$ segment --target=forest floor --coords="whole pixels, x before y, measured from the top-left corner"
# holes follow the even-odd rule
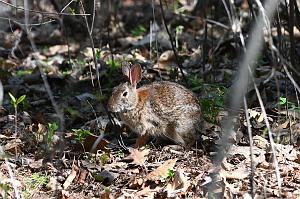
[[[38,26],[32,26],[31,33],[38,49],[33,49],[23,28],[15,22],[0,30],[0,77],[4,90],[4,98],[0,113],[0,152],[0,198],[32,198],[59,198],[63,199],[78,198],[246,198],[300,198],[300,169],[299,136],[300,130],[298,97],[295,90],[283,71],[278,69],[273,73],[271,52],[266,46],[257,62],[255,81],[260,91],[267,117],[263,113],[254,89],[250,85],[247,96],[249,124],[246,119],[245,109],[242,108],[234,119],[235,126],[230,140],[231,146],[220,166],[215,166],[214,161],[219,154],[224,121],[229,114],[228,103],[233,96],[230,95],[232,81],[237,73],[242,49],[235,35],[229,28],[227,15],[217,14],[208,17],[223,24],[205,22],[201,17],[191,18],[165,9],[166,23],[171,27],[177,55],[173,52],[168,34],[158,14],[159,23],[152,20],[152,4],[138,3],[134,6],[127,0],[113,19],[108,21],[109,27],[96,25],[93,30],[95,58],[84,23],[80,24],[71,16],[64,29],[60,27],[58,20]],[[115,115],[108,115],[106,105],[114,87],[126,80],[122,78],[121,63],[126,60],[140,63],[143,69],[142,85],[155,81],[166,80],[180,83],[192,90],[198,96],[202,111],[202,116],[206,122],[200,133],[202,137],[190,149],[168,142],[159,137],[153,137],[146,146],[139,149],[132,148],[137,136],[124,126],[113,125],[111,120],[116,121]],[[244,20],[243,34],[248,35],[250,21],[246,16]],[[149,21],[152,21],[153,40],[157,41],[150,44]],[[248,128],[250,124],[252,132],[253,147],[250,147]],[[270,126],[275,144],[270,140],[266,118]],[[242,13],[249,13],[249,9],[242,6],[237,8]],[[106,15],[95,19],[107,19]],[[182,72],[177,66],[181,62]],[[283,42],[290,39],[283,36]],[[97,66],[94,65],[94,57],[97,61]]]

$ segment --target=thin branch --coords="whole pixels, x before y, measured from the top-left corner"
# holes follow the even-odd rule
[[[60,122],[60,130],[63,131],[64,129],[64,118],[63,113],[56,102],[52,93],[51,88],[49,84],[46,76],[42,68],[43,64],[38,57],[34,53],[33,55],[35,59],[36,59],[38,68],[40,73],[45,87],[48,95],[56,113],[58,115]],[[28,7],[28,0],[24,0],[24,4],[25,10],[24,8],[25,20],[25,29],[27,36],[27,37],[30,42],[32,48],[34,52],[38,52],[37,48],[31,36],[31,32],[30,32],[28,24],[29,24],[29,9],[27,9]]]
[[[68,7],[69,7],[70,4],[74,2],[74,0],[72,0],[64,6],[60,12],[61,13]]]
[[[247,53],[245,53],[240,64],[240,67],[237,78],[231,89],[231,92],[233,97],[229,99],[230,104],[229,106],[231,110],[223,125],[224,132],[221,141],[221,145],[214,160],[214,164],[216,168],[220,168],[222,162],[226,156],[230,144],[228,141],[231,136],[232,136],[234,123],[234,119],[237,114],[242,101],[246,93],[249,82],[248,81],[250,75],[249,66],[252,72],[256,66],[254,62],[257,58],[262,48],[263,40],[263,29],[265,26],[265,19],[272,19],[275,12],[278,4],[281,0],[265,0],[265,13],[260,12],[259,16],[256,21],[255,25],[251,31],[250,38],[248,44]],[[213,187],[209,187],[210,192],[213,192]],[[217,183],[213,182],[212,185]],[[280,184],[279,180],[277,184]]]
[[[63,13],[47,12],[40,11],[28,9],[21,7],[17,6],[13,6],[15,5],[9,3],[2,0],[0,0],[0,3],[2,3],[16,9],[30,12],[35,13],[37,13],[47,15],[58,15],[73,16],[88,16],[91,14],[75,14]]]
[[[246,119],[248,132],[250,147],[250,157],[251,165],[250,184],[250,192],[253,199],[254,197],[254,174],[255,170],[254,165],[254,159],[253,142],[253,138],[251,125],[250,120],[248,108],[247,103],[246,97],[244,95],[244,106]]]
[[[267,128],[268,129],[269,143],[270,141],[271,150],[273,155],[273,159],[275,166],[275,170],[277,181],[278,188],[279,190],[279,194],[281,194],[281,180],[282,182],[280,175],[279,167],[278,162],[276,155],[277,154],[275,149],[275,145],[272,133],[271,126],[268,119],[265,108],[258,89],[254,81],[253,75],[252,77],[251,75],[253,83],[258,99],[262,112],[263,117]],[[250,66],[249,69],[250,71]]]
[[[188,85],[188,82],[186,77],[183,71],[181,64],[180,65],[179,60],[177,52],[175,48],[174,41],[174,40],[167,26],[166,21],[166,20],[163,8],[162,1],[163,0],[159,0],[160,4],[160,8],[163,20],[163,23],[167,32],[171,44],[172,50],[174,54],[176,63],[177,64],[179,68],[186,85]]]
[[[43,25],[54,22],[55,21],[57,21],[52,19],[51,20],[39,23],[32,23],[27,25],[32,26],[38,26]],[[5,17],[1,17],[0,15],[0,19],[11,21],[21,26],[25,26],[26,25],[10,18]]]

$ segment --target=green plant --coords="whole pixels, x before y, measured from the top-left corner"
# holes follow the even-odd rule
[[[173,0],[172,8],[173,12],[178,13],[177,11],[179,10],[179,2],[180,1],[176,0],[174,2]]]
[[[121,150],[120,149],[117,153],[117,156],[121,158],[124,158],[125,157],[125,153]]]
[[[109,154],[105,153],[104,153],[100,155],[100,160],[99,158],[101,165],[105,165],[109,160]]]
[[[48,127],[47,140],[47,144],[49,147],[52,142],[54,137],[55,132],[58,130],[58,125],[54,122],[52,123],[48,123]]]
[[[190,77],[189,75],[189,79],[188,77],[190,85],[193,91],[196,91],[202,89],[203,85],[203,79],[200,78],[196,75],[191,75]]]
[[[33,173],[30,177],[26,177],[24,181],[25,183],[25,189],[23,193],[25,199],[26,198],[32,198],[32,195],[40,188],[47,185],[49,181],[49,176],[38,173]]]
[[[174,170],[170,169],[168,169],[167,178],[168,179],[173,179],[175,174]]]
[[[97,60],[101,59],[101,52],[98,48],[95,53],[96,58]]]
[[[106,64],[110,66],[110,69],[115,70],[120,68],[121,66],[121,62],[115,60],[109,59],[110,60],[106,61]]]
[[[0,199],[1,197],[4,198],[9,198],[8,195],[8,194],[11,189],[11,188],[8,183],[1,183],[0,181],[0,191],[1,189],[0,195]]]
[[[137,27],[132,30],[131,29],[131,34],[134,36],[139,36],[143,34],[147,31],[145,27],[142,25],[138,25]]]
[[[173,0],[172,9],[174,13],[183,15],[185,10],[184,7],[180,7],[180,1],[176,0],[174,2]]]
[[[77,58],[78,59],[72,59],[68,60],[68,64],[74,69],[74,68],[77,69],[81,69],[85,68],[86,64],[85,60]],[[70,69],[66,68],[62,71],[64,72],[62,73],[69,74],[72,72]]]
[[[289,110],[293,111],[300,112],[300,107],[295,105],[295,103],[289,101],[284,97],[280,97],[279,100],[278,104],[283,106],[283,105],[287,107]]]
[[[22,76],[32,74],[33,69],[32,71],[32,69],[28,69],[26,70],[22,70],[16,71],[16,75],[18,76]]]
[[[197,77],[198,76],[194,76],[189,79],[191,83],[192,90],[195,91],[201,90],[201,95],[204,96],[199,99],[201,106],[203,117],[208,121],[212,123],[217,123],[217,122],[216,118],[220,111],[223,106],[224,108],[224,97],[227,92],[227,88],[223,86],[212,84],[203,84],[203,80]]]
[[[87,136],[89,135],[93,135],[92,134],[89,130],[77,129],[73,129],[71,130],[75,132],[75,140],[80,143],[82,144]]]
[[[175,38],[175,45],[178,50],[179,47],[179,35],[181,35],[183,31],[184,27],[181,25],[180,25],[176,27]]]
[[[26,97],[26,95],[23,95],[18,98],[15,98],[9,91],[8,93],[11,99],[11,104],[13,105],[15,113],[15,135],[17,135],[17,118],[18,110],[18,106]]]

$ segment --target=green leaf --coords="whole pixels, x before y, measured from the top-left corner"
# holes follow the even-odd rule
[[[26,97],[26,95],[23,95],[18,98],[16,103],[17,105],[23,101]]]
[[[16,99],[9,91],[8,93],[11,99],[14,104],[16,103]]]
[[[279,100],[280,100],[279,103],[281,105],[283,105],[287,103],[287,102],[286,98],[282,97],[280,97]]]
[[[48,125],[50,132],[54,132],[58,130],[58,125],[54,122],[52,123],[48,123]]]
[[[174,170],[170,169],[168,169],[168,173],[167,174],[168,178],[173,178],[175,174]]]

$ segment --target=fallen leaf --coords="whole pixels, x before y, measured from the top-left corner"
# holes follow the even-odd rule
[[[178,159],[170,159],[165,162],[160,166],[159,167],[148,174],[145,179],[148,180],[154,181],[159,180],[162,178],[167,178],[168,176],[168,172],[169,170],[173,170],[173,166],[174,167],[177,160]]]
[[[58,183],[56,178],[54,177],[50,177],[49,181],[47,185],[47,188],[53,191],[58,190],[60,187],[61,189],[60,183]]]
[[[129,150],[130,154],[129,157],[132,158],[134,163],[138,165],[143,166],[145,162],[146,158],[146,156],[149,154],[150,150],[151,149],[145,149],[141,151],[137,149],[132,148]]]
[[[78,181],[79,183],[84,184],[85,182],[86,176],[87,178],[88,171],[86,170],[81,170]]]
[[[4,147],[4,151],[6,151],[14,154],[16,153],[20,153],[21,151],[21,149],[23,145],[22,141],[19,139],[12,139],[14,140],[10,140]]]
[[[72,168],[72,170],[70,174],[67,178],[63,185],[63,188],[66,189],[68,188],[75,178],[79,169],[76,165],[73,165]]]
[[[42,167],[43,165],[43,159],[38,159],[40,160],[34,161],[29,163],[29,167],[33,169],[38,169]]]
[[[167,189],[169,194],[168,194],[169,196],[171,191],[172,192],[176,190],[179,190],[183,192],[186,192],[191,185],[191,184],[188,179],[184,174],[184,170],[182,168],[178,170],[177,169],[174,175],[174,178],[171,184],[165,188]]]
[[[76,52],[80,47],[81,46],[77,43],[72,43],[68,45],[58,45],[52,46],[47,50],[49,50],[46,54],[47,56],[51,56],[59,54],[65,54],[69,52]]]
[[[135,197],[139,198],[144,196],[145,197],[150,198],[154,198],[154,193],[155,195],[156,190],[150,189],[149,185],[148,187],[146,187],[136,193]]]

